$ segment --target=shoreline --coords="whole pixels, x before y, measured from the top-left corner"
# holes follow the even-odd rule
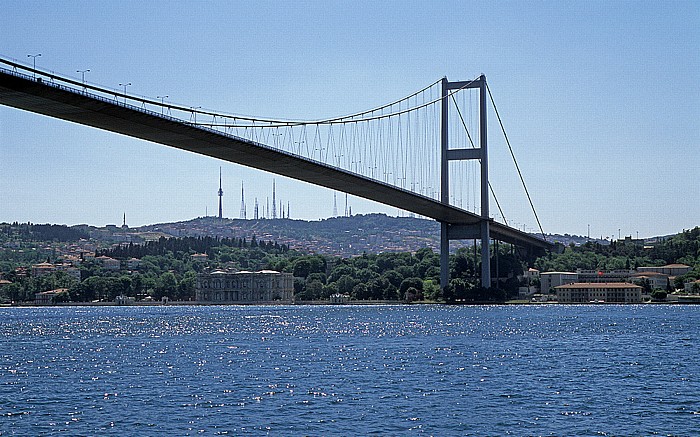
[[[409,302],[385,300],[365,301],[351,301],[340,303],[333,303],[329,301],[266,302],[216,302],[194,301],[143,302],[134,302],[127,304],[119,304],[115,302],[72,302],[52,304],[38,304],[26,302],[14,304],[0,304],[0,308],[49,308],[72,307],[155,307],[178,306],[362,306],[385,305],[443,305],[454,306],[471,305],[475,306],[488,305],[530,306],[535,305],[594,305],[598,306],[619,305],[700,305],[700,296],[690,296],[674,301],[651,301],[636,303],[622,303],[606,302],[594,303],[559,303],[554,301],[544,302],[511,301],[501,302],[460,302],[450,303],[430,301]]]

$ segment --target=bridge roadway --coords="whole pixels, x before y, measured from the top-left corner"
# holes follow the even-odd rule
[[[0,104],[169,146],[274,173],[361,197],[447,223],[450,239],[478,239],[481,216],[418,194],[332,166],[272,148],[263,144],[202,127],[144,109],[77,89],[2,69],[0,69]],[[551,249],[551,244],[513,228],[491,220],[490,225],[491,238],[536,250]]]

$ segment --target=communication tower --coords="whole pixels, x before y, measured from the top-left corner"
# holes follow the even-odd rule
[[[222,185],[221,166],[220,169],[220,186],[218,191],[219,201],[219,212],[218,216],[221,220],[223,218],[222,211],[222,200],[223,194]]]

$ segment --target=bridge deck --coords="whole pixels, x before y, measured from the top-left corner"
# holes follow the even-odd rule
[[[481,222],[480,216],[397,187],[309,159],[277,150],[255,142],[197,126],[149,111],[95,95],[5,71],[0,70],[0,104],[118,133],[282,175],[399,208],[452,225],[475,226]],[[513,228],[492,221],[490,226],[492,238],[519,245],[539,249],[550,249],[549,243]]]

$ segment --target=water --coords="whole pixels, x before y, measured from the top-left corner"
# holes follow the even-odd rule
[[[412,435],[694,435],[700,430],[700,306],[549,305],[545,306],[446,306],[134,307],[0,308],[0,435],[238,435],[242,434],[301,435]]]

